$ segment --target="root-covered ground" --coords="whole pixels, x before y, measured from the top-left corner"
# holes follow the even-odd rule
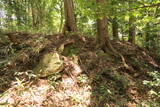
[[[114,56],[103,52],[102,50],[98,49],[95,43],[94,38],[89,38],[78,35],[70,35],[64,36],[60,34],[54,35],[31,34],[23,33],[15,32],[17,33],[11,33],[5,34],[3,40],[0,39],[0,106],[8,107],[12,106],[21,107],[86,107],[134,107],[138,106],[143,107],[156,107],[160,106],[160,96],[156,95],[156,91],[160,90],[160,86],[154,87],[150,87],[144,83],[148,81],[153,81],[154,79],[151,73],[158,72],[160,71],[160,57],[150,52],[143,48],[139,48],[138,46],[131,45],[130,43],[126,42],[110,41],[117,52],[121,53],[130,69],[126,68],[120,58]],[[57,60],[61,60],[63,62],[63,66],[58,66],[55,72],[47,75],[44,73],[37,75],[35,70],[38,66],[42,67],[41,63],[45,55],[50,53],[54,53],[54,55],[58,56]],[[54,61],[50,66],[56,66],[53,64],[60,64]],[[53,58],[50,59],[48,57],[47,61]],[[48,65],[44,65],[48,67]]]

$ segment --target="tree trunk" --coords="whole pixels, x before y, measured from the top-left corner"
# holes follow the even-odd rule
[[[100,18],[98,18],[97,21],[97,36],[96,40],[99,47],[100,46],[105,52],[109,52],[108,51],[109,48],[112,52],[116,52],[115,51],[110,43],[109,39],[108,30],[108,22],[107,24],[108,21],[106,17],[104,16],[103,15],[103,13],[101,13],[97,12],[97,16],[102,16],[104,17]],[[105,1],[103,0],[96,0],[97,3],[102,3]]]
[[[135,20],[134,21],[134,16],[130,16],[129,21],[129,42],[132,42],[130,43],[135,44],[135,32],[136,28],[134,24],[133,24]]]
[[[119,39],[118,34],[118,25],[116,17],[114,19],[113,17],[112,27],[113,39],[118,40]]]
[[[63,2],[61,1],[59,5],[60,5],[60,11],[61,17],[60,22],[59,33],[63,32],[62,31],[63,23],[64,18],[63,15]]]
[[[63,34],[66,34],[68,32],[76,32],[77,30],[77,28],[75,18],[73,4],[72,0],[64,0],[64,5],[65,19],[65,23],[63,31]]]
[[[105,45],[105,42],[107,38],[108,34],[107,29],[107,27],[106,20],[107,22],[106,18],[100,19],[98,17],[97,22],[97,43],[100,45]]]
[[[97,21],[97,39],[96,37],[98,45],[100,45],[100,47],[104,52],[108,52],[117,57],[120,57],[122,60],[122,62],[126,68],[133,71],[127,64],[125,60],[125,59],[122,54],[116,51],[112,46],[109,39],[108,30],[108,25],[107,21],[108,22],[107,18],[103,15],[104,14],[100,12],[102,11],[97,11],[97,16],[99,16],[102,18],[98,18]],[[103,4],[105,0],[97,0],[95,1],[99,4]],[[100,9],[102,8],[98,8],[98,10]]]
[[[37,27],[36,18],[36,12],[34,6],[34,2],[31,3],[31,7],[32,19],[32,24],[33,28],[36,28]]]
[[[136,28],[134,24],[135,18],[132,14],[130,15],[129,20],[129,40],[127,40],[133,44],[135,44],[135,32]],[[131,9],[133,4],[132,2],[129,2],[129,9]],[[131,13],[131,11],[129,12]]]
[[[36,1],[32,1],[31,4],[32,20],[32,24],[33,28],[40,29],[38,28],[42,25],[43,19],[44,16],[42,15],[44,15],[41,8],[43,7],[40,6],[40,2]],[[39,4],[38,5],[38,3],[39,3]]]

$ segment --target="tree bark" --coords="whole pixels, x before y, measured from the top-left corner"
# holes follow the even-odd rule
[[[135,31],[136,33],[136,28],[134,24],[135,20],[135,17],[131,14],[129,18],[129,40],[127,40],[133,44],[135,44],[135,33],[136,35]],[[129,9],[131,9],[133,4],[134,3],[130,3],[129,1]],[[130,12],[131,12],[131,11],[130,10]]]
[[[64,6],[65,18],[65,22],[63,32],[63,34],[66,34],[68,32],[76,32],[77,30],[76,22],[74,12],[73,4],[72,0],[64,0]]]
[[[132,42],[130,43],[135,44],[135,35],[136,33],[135,32],[136,28],[134,24],[133,24],[135,20],[134,17],[135,16],[130,16],[129,21],[129,42]]]
[[[98,17],[97,22],[97,43],[103,45],[105,45],[105,41],[106,41],[108,35],[107,26],[106,22],[107,22],[106,18],[100,19]]]
[[[114,19],[113,17],[112,26],[112,31],[113,39],[118,40],[119,39],[118,34],[118,25],[116,17]]]

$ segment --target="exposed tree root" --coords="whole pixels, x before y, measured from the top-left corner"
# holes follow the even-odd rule
[[[110,43],[110,41],[106,41],[105,44],[104,49],[105,47],[105,52],[108,52],[108,49],[112,51],[108,53],[112,53],[112,55],[116,57],[120,57],[123,64],[125,68],[132,72],[134,72],[134,69],[127,64],[125,59],[123,55],[119,52],[118,52],[114,49]]]

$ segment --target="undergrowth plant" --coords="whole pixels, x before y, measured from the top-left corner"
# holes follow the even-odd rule
[[[144,84],[150,88],[151,89],[149,93],[152,95],[157,96],[159,99],[160,97],[160,73],[157,71],[153,71],[148,73],[149,75],[150,76],[154,79],[150,80],[144,80],[143,83]]]

